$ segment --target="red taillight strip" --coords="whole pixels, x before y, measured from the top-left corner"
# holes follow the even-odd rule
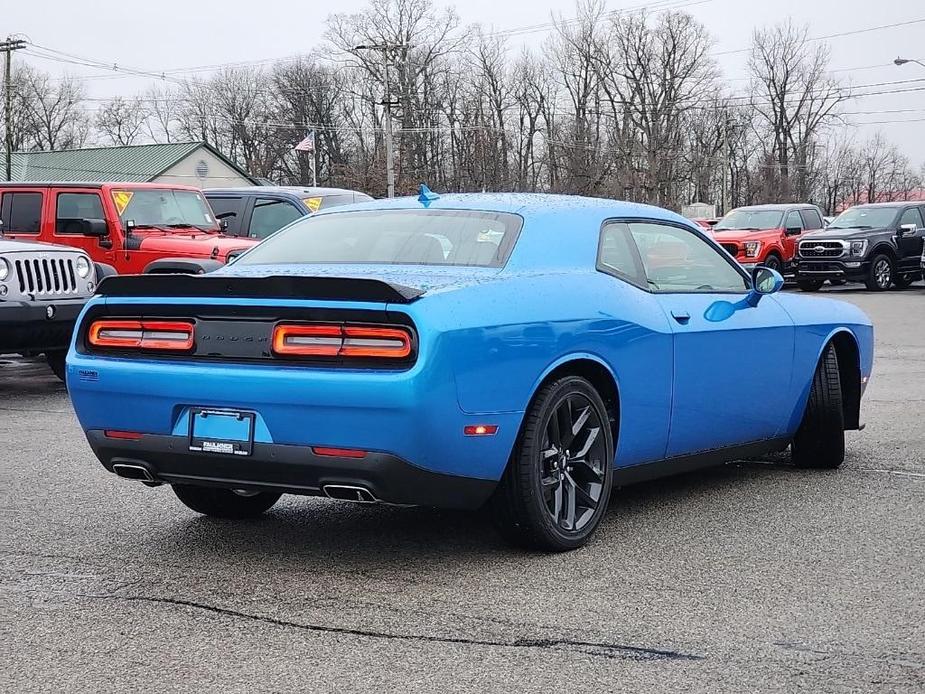
[[[321,356],[338,356],[342,344],[342,330],[340,326],[334,325],[315,325],[281,324],[274,327],[272,344],[274,353],[282,355]]]
[[[105,430],[104,435],[108,438],[126,440],[139,440],[143,438],[144,434],[138,432],[115,430]]]
[[[352,458],[356,459],[365,458],[367,454],[365,450],[324,447],[317,447],[312,447],[313,453],[318,456]]]
[[[116,320],[103,319],[92,322],[87,335],[87,341],[92,347],[115,348],[131,348],[167,351],[186,351],[192,348],[194,343],[194,323],[187,321],[167,321],[134,319]]]
[[[282,323],[275,326],[272,340],[273,350],[276,355],[401,359],[406,358],[412,353],[412,338],[409,330],[401,327],[388,327],[353,325],[344,326],[333,324],[294,324]]]

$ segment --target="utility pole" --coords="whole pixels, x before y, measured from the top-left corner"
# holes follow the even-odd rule
[[[384,135],[386,150],[387,196],[393,199],[395,192],[394,155],[392,114],[391,107],[398,103],[391,100],[389,72],[391,52],[405,46],[402,44],[385,44],[360,45],[355,47],[356,51],[365,50],[380,51],[383,56],[383,65],[384,69],[383,76],[385,94],[381,104],[384,108]]]
[[[12,51],[26,48],[26,42],[8,36],[5,42],[0,42],[0,52],[5,54],[4,86],[5,102],[5,145],[6,159],[5,172],[6,180],[10,182],[12,175],[11,165],[13,136],[12,131],[12,74],[11,65]]]

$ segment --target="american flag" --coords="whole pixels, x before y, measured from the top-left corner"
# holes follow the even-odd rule
[[[295,151],[311,152],[315,152],[315,132],[311,131],[307,136],[294,147]]]

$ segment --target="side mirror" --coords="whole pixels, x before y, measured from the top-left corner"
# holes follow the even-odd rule
[[[802,234],[803,229],[799,227],[788,227],[785,231],[786,235],[790,236]]]
[[[226,218],[220,218],[219,221],[219,228],[222,233],[226,232],[229,226],[228,222]]]
[[[917,225],[913,223],[908,224],[901,224],[897,230],[897,236],[901,237],[907,234],[914,234],[917,229]]]
[[[102,238],[109,236],[109,231],[108,224],[105,219],[69,219],[65,220],[59,220],[59,227],[63,226],[64,233],[73,234],[77,234]]]
[[[757,266],[752,273],[752,289],[745,298],[745,302],[750,306],[757,306],[762,296],[778,292],[784,287],[784,279],[781,274],[774,270],[765,266]]]

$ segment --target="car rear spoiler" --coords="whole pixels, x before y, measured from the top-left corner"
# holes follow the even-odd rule
[[[288,276],[248,277],[172,274],[108,276],[101,281],[96,293],[103,296],[118,297],[181,297],[204,298],[215,297],[334,300],[409,304],[424,294],[424,290],[375,279],[340,277],[310,277]]]

